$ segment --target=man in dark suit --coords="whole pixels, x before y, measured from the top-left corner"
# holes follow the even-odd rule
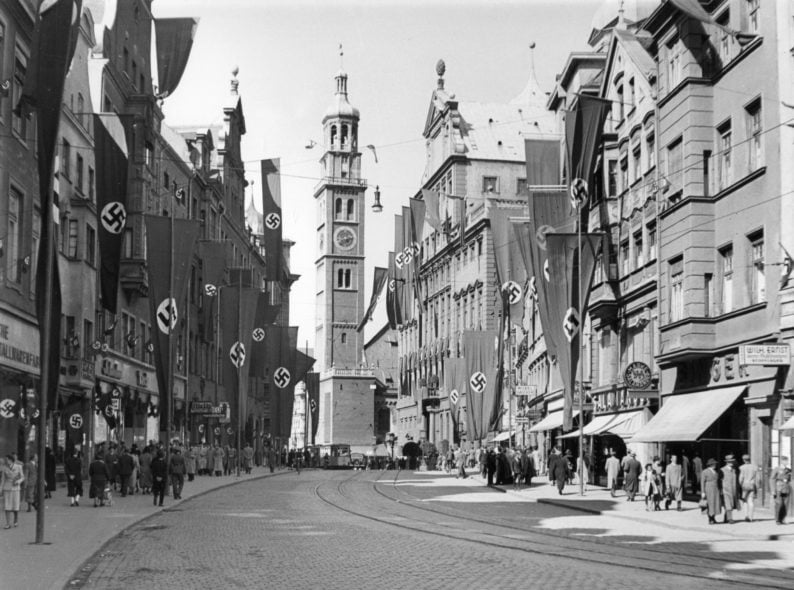
[[[562,495],[565,484],[570,475],[566,459],[562,456],[561,449],[557,447],[555,447],[550,455],[548,465],[550,482],[556,483],[559,495]]]
[[[121,482],[121,496],[125,497],[130,487],[130,478],[134,470],[134,459],[125,446],[122,446],[118,458],[118,472]]]
[[[494,475],[496,471],[497,467],[497,459],[493,449],[488,449],[486,459],[487,481],[487,486],[492,488],[494,481]]]

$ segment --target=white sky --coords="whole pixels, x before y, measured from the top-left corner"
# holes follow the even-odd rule
[[[379,164],[367,149],[362,157],[362,174],[373,188],[367,192],[367,207],[372,204],[374,185],[380,185],[384,210],[379,216],[367,209],[365,302],[369,301],[373,266],[386,266],[386,255],[393,242],[393,216],[419,188],[425,158],[423,128],[431,94],[436,84],[435,65],[439,58],[446,60],[446,89],[462,101],[507,102],[523,89],[530,74],[530,42],[536,42],[535,65],[541,87],[550,90],[570,51],[586,50],[593,17],[602,2],[595,0],[240,0],[153,0],[154,17],[193,16],[200,19],[191,57],[178,89],[164,103],[167,124],[207,126],[221,117],[221,106],[228,97],[232,67],[237,66],[247,130],[242,144],[247,178],[254,181],[253,193],[257,208],[261,210],[259,159],[281,157],[284,236],[294,240],[292,271],[302,277],[292,288],[290,324],[300,326],[299,342],[314,347],[315,281],[315,239],[313,189],[319,179],[321,148],[304,149],[309,139],[322,140],[322,117],[334,94],[334,75],[339,68],[338,44],[343,43],[350,102],[360,110],[359,146],[376,145]]]

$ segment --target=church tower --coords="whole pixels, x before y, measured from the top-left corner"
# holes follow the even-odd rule
[[[359,111],[349,103],[347,89],[348,75],[340,70],[336,76],[336,90],[333,102],[323,117],[323,142],[325,151],[320,161],[322,168],[322,179],[315,190],[317,243],[318,256],[316,260],[317,309],[316,328],[316,351],[320,371],[335,368],[355,369],[361,361],[363,349],[363,333],[356,332],[356,327],[364,311],[364,199],[367,181],[361,178],[361,155],[358,144]]]
[[[364,270],[365,192],[368,184],[361,176],[361,155],[358,142],[359,112],[348,100],[348,75],[341,69],[335,77],[336,89],[333,101],[322,120],[324,153],[321,158],[322,178],[315,191],[317,246],[316,271],[316,331],[315,350],[320,374],[318,426],[315,443],[321,446],[321,453],[330,452],[330,444],[350,444],[353,451],[365,452],[371,449],[374,441],[374,371],[361,367],[363,352],[363,332],[357,332],[356,328],[365,311],[364,297],[365,283]]]

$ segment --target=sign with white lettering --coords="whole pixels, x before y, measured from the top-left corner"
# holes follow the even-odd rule
[[[533,397],[537,395],[537,385],[517,385],[515,389],[515,396],[522,396]]]
[[[29,374],[38,375],[40,366],[39,347],[39,333],[37,328],[3,312],[0,312],[0,365],[4,365]]]
[[[739,347],[739,365],[762,365],[787,366],[791,364],[791,349],[789,344],[765,344],[760,345],[743,345]]]

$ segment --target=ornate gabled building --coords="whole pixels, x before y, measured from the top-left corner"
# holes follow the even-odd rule
[[[503,207],[514,208],[518,217],[522,216],[526,199],[526,175],[524,142],[527,137],[542,137],[555,131],[552,120],[545,108],[546,95],[539,88],[533,72],[525,89],[513,101],[488,103],[460,101],[445,89],[445,65],[441,60],[437,66],[438,83],[431,96],[423,133],[427,148],[427,162],[416,198],[422,198],[422,190],[431,190],[439,194],[439,215],[444,231],[436,231],[425,222],[418,265],[420,300],[410,301],[403,313],[398,339],[400,386],[396,415],[396,431],[400,439],[427,440],[441,446],[465,441],[466,396],[450,400],[451,386],[444,381],[445,359],[460,356],[463,330],[497,330],[499,322],[499,299],[489,215],[492,208]],[[505,398],[502,423],[515,410],[508,407],[511,396]]]

